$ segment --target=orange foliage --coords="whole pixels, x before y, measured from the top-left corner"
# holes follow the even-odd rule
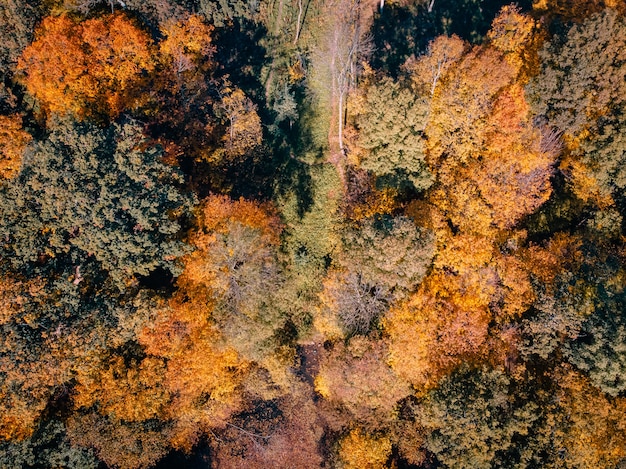
[[[79,372],[77,377],[78,383],[75,389],[74,404],[76,408],[88,408],[97,404],[98,412],[104,415],[114,416],[114,419],[128,421],[141,421],[153,418],[162,418],[162,412],[169,399],[168,391],[163,387],[163,378],[165,371],[165,363],[160,359],[149,357],[139,361],[133,360],[129,365],[125,364],[123,357],[115,355],[100,363],[95,363],[87,369],[79,367]]]
[[[582,244],[580,238],[563,233],[556,233],[550,240],[545,247],[532,245],[522,251],[520,256],[524,264],[529,270],[531,274],[543,284],[548,286],[554,284],[556,276],[564,270],[577,271],[583,259],[580,249]]]
[[[490,315],[480,292],[480,283],[466,284],[459,278],[446,273],[435,273],[428,277],[409,301],[392,308],[385,318],[384,326],[389,338],[389,362],[396,373],[417,387],[429,388],[436,385],[437,381],[464,360],[471,358],[479,352],[487,337]]]
[[[19,172],[21,164],[23,151],[33,138],[22,128],[22,120],[18,115],[13,116],[0,116],[0,178],[9,179],[15,177]]]
[[[77,23],[66,16],[45,18],[36,33],[36,40],[25,49],[18,63],[18,69],[24,73],[23,81],[29,93],[38,99],[44,111],[63,115],[70,113],[82,117],[93,114],[115,117],[125,109],[135,106],[139,103],[138,90],[143,83],[145,75],[151,72],[155,65],[151,50],[152,44],[148,35],[139,29],[124,14],[114,14]]]
[[[225,284],[220,287],[219,274],[224,272],[216,270],[219,266],[210,258],[210,253],[217,242],[219,236],[227,236],[235,225],[246,227],[254,231],[258,236],[255,244],[261,252],[272,246],[277,246],[279,242],[279,236],[281,228],[279,220],[271,208],[242,198],[236,202],[226,196],[212,195],[205,202],[199,210],[197,223],[199,227],[191,233],[189,241],[197,249],[185,258],[185,270],[178,280],[178,285],[183,288],[190,289],[192,284],[204,288],[210,288],[214,290],[225,289]]]
[[[232,349],[219,347],[220,335],[210,320],[210,303],[203,302],[201,294],[189,302],[176,297],[170,303],[170,307],[161,311],[156,321],[138,333],[138,339],[148,354],[167,359],[167,366],[164,375],[164,386],[171,398],[163,413],[174,423],[170,434],[171,443],[174,447],[189,450],[196,443],[199,436],[213,427],[223,426],[233,412],[239,410],[241,403],[238,389],[246,366]]]
[[[516,84],[505,89],[495,102],[493,111],[489,119],[490,131],[487,135],[487,150],[477,168],[472,168],[467,172],[468,178],[472,176],[484,199],[490,208],[494,222],[498,227],[511,227],[523,216],[532,212],[549,198],[551,191],[550,179],[556,155],[542,152],[540,148],[541,135],[530,123],[529,107],[525,99],[523,87]]]
[[[194,243],[199,249],[205,245],[201,242],[202,233],[216,232],[223,234],[228,232],[230,223],[238,223],[260,231],[269,244],[277,244],[279,240],[280,228],[280,222],[273,209],[267,205],[260,205],[252,201],[248,201],[242,198],[237,201],[232,200],[226,196],[212,195],[204,203],[198,216],[198,224],[200,228],[195,232]]]
[[[186,20],[175,23],[165,25],[162,30],[165,39],[159,45],[162,60],[171,67],[177,76],[200,67],[205,68],[212,66],[211,58],[215,51],[212,41],[213,27],[205,23],[199,15],[191,15]]]
[[[452,223],[463,231],[487,234],[491,228],[510,228],[524,216],[532,212],[547,200],[551,194],[550,180],[556,155],[541,150],[541,133],[533,127],[530,121],[529,107],[525,99],[524,90],[519,84],[513,84],[502,89],[493,103],[490,114],[482,116],[480,126],[462,148],[455,144],[449,154],[444,147],[433,150],[446,156],[432,169],[437,171],[440,184],[430,198]],[[466,152],[461,155],[457,151]]]
[[[487,118],[490,114],[496,94],[505,86],[509,85],[515,77],[515,71],[506,61],[501,53],[491,48],[475,48],[456,63],[441,80],[435,91],[431,106],[431,117],[426,129],[429,154],[428,162],[431,169],[436,174],[441,173],[440,166],[449,164],[441,160],[448,155],[452,157],[452,164],[464,163],[477,156],[485,146],[485,132],[488,126]]]
[[[361,221],[379,214],[391,214],[398,209],[399,205],[397,198],[398,194],[396,189],[392,188],[384,188],[380,190],[374,190],[365,197],[365,200],[348,208],[347,216],[354,221]]]
[[[543,36],[541,32],[539,23],[530,16],[522,13],[519,7],[515,5],[508,5],[503,7],[497,17],[493,20],[491,28],[487,35],[494,47],[504,54],[507,62],[515,68],[518,72],[522,72],[521,80],[526,81],[528,77],[537,73],[539,64],[538,53],[543,41]]]

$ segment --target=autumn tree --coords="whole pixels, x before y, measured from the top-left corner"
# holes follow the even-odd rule
[[[91,448],[105,464],[122,469],[144,469],[152,466],[167,454],[169,447],[163,434],[165,430],[161,421],[133,422],[126,422],[99,415],[97,412],[75,412],[68,420],[67,424],[69,437],[73,446]]]
[[[23,154],[27,145],[32,139],[29,133],[22,129],[22,120],[18,115],[12,116],[0,116],[0,177],[4,179],[11,179],[17,175],[21,167]]]
[[[332,349],[322,354],[319,372],[315,378],[315,389],[329,408],[326,412],[330,414],[327,418],[331,427],[339,429],[343,426],[356,422],[371,431],[388,431],[395,421],[398,402],[411,393],[408,384],[397,376],[386,362],[387,351],[384,343],[379,340],[356,336],[349,340],[348,345],[338,341]]]
[[[66,16],[46,17],[37,30],[35,40],[24,51],[18,62],[18,70],[22,72],[24,85],[30,94],[37,98],[44,112],[64,115],[70,114],[83,118],[92,115],[110,117],[115,117],[125,110],[138,106],[141,98],[140,90],[145,83],[145,77],[154,70],[155,65],[152,53],[152,40],[123,14],[115,14],[108,17],[97,18],[78,23]]]
[[[279,221],[269,206],[264,206],[242,199],[234,201],[225,196],[212,195],[200,206],[197,229],[191,232],[189,241],[196,250],[185,258],[185,270],[178,282],[180,287],[190,292],[204,290],[215,303],[213,317],[229,344],[249,359],[262,359],[267,343],[275,332],[282,326],[284,319],[280,310],[274,308],[272,293],[280,287],[281,277],[278,265],[276,248],[281,227]]]
[[[386,467],[386,463],[391,453],[391,443],[387,437],[383,436],[378,437],[364,433],[361,429],[356,428],[351,431],[339,442],[339,467],[346,469],[355,469],[359,468],[376,469],[381,469]]]
[[[92,365],[111,348],[122,347],[134,338],[139,328],[147,318],[152,306],[150,299],[134,291],[132,295],[120,295],[118,290],[105,282],[98,267],[86,263],[82,268],[83,279],[77,282],[76,269],[66,266],[54,272],[42,269],[44,276],[36,275],[30,279],[14,274],[5,274],[2,281],[5,304],[0,322],[3,340],[0,344],[0,359],[3,371],[0,381],[1,430],[3,439],[19,440],[39,438],[34,432],[52,416],[48,409],[68,400],[73,380],[78,375],[97,374]]]
[[[488,299],[480,291],[478,285],[441,273],[428,277],[412,297],[389,310],[383,322],[385,332],[389,337],[389,361],[394,371],[401,377],[419,388],[428,388],[436,385],[437,381],[465,360],[478,356],[488,336],[490,317],[488,306]]]
[[[175,274],[180,271],[175,259],[184,253],[183,243],[176,238],[180,227],[176,220],[191,206],[191,198],[180,193],[176,186],[182,182],[181,175],[159,161],[162,150],[146,141],[139,127],[133,123],[117,124],[102,131],[90,125],[65,122],[59,123],[46,140],[36,142],[27,149],[28,158],[19,177],[10,181],[2,187],[0,216],[4,235],[3,251],[12,265],[21,268],[50,259],[65,258],[76,267],[93,259],[121,286],[130,281],[134,275],[146,275],[158,268],[171,269]]]
[[[227,87],[224,91],[224,94],[218,107],[218,114],[222,115],[226,125],[226,131],[222,139],[225,154],[228,159],[236,159],[248,154],[262,143],[262,130],[260,118],[256,111],[256,107],[252,101],[239,89],[232,90]]]
[[[505,59],[521,74],[521,79],[525,80],[537,73],[539,64],[538,51],[544,38],[537,21],[528,14],[522,13],[520,6],[508,5],[503,7],[493,21],[487,36],[491,44],[505,55]]]
[[[588,380],[566,366],[556,369],[553,377],[558,386],[555,392],[560,408],[554,417],[553,434],[555,438],[554,447],[561,450],[559,457],[565,460],[567,467],[612,467],[619,464],[626,456],[626,428],[621,417],[626,409],[626,401],[622,398],[609,398],[590,385]]]

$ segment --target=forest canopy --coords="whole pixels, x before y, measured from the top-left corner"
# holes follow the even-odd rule
[[[234,0],[5,0],[0,3],[0,467],[13,469],[282,468],[393,469],[626,468],[626,123],[626,5],[617,0],[528,0],[519,2],[471,0],[289,0],[245,2]]]

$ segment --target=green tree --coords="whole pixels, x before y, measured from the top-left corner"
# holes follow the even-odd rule
[[[519,444],[520,438],[527,434],[533,423],[537,418],[537,406],[534,402],[516,403],[512,391],[514,387],[512,382],[502,371],[484,368],[474,369],[464,365],[442,381],[437,389],[432,390],[424,399],[421,406],[417,411],[420,423],[429,432],[425,441],[426,448],[433,452],[444,467],[473,469],[503,467],[514,467],[514,460],[511,453]]]
[[[583,22],[572,26],[567,33],[553,38],[540,53],[542,61],[540,74],[528,84],[528,90],[534,113],[564,134],[570,155],[563,164],[573,179],[574,193],[584,201],[591,200],[602,205],[612,203],[611,198],[613,193],[626,187],[626,179],[623,172],[624,161],[623,116],[626,111],[626,83],[623,78],[626,71],[626,20],[614,10],[609,8],[588,18]]]
[[[542,61],[540,74],[529,83],[528,87],[535,114],[546,117],[550,123],[573,138],[584,130],[593,127],[600,117],[609,117],[614,110],[623,108],[626,84],[623,79],[626,49],[626,24],[614,9],[606,9],[602,13],[594,14],[582,23],[573,25],[566,34],[554,37],[550,42],[546,43],[540,54]]]
[[[429,103],[427,99],[417,95],[407,88],[389,78],[385,77],[377,83],[370,86],[367,90],[364,108],[357,120],[359,136],[358,143],[366,151],[360,166],[385,180],[398,185],[408,182],[418,190],[425,190],[432,184],[433,178],[425,163],[425,150],[424,133],[429,113]]]
[[[425,275],[434,255],[435,243],[434,234],[429,230],[417,227],[414,221],[407,217],[382,215],[364,220],[358,227],[346,229],[343,239],[342,253],[339,257],[339,262],[344,268],[358,273],[368,284],[381,286],[387,293],[400,297],[416,288]]]
[[[34,26],[38,19],[40,12],[37,7],[38,1],[25,3],[14,0],[8,0],[0,3],[0,76],[10,75],[15,69],[18,58],[25,47],[32,41]]]
[[[136,275],[146,275],[158,268],[168,269],[175,274],[181,272],[176,259],[185,252],[183,243],[176,238],[180,227],[176,219],[190,207],[192,199],[177,190],[183,179],[178,172],[160,162],[162,150],[145,139],[139,126],[131,122],[112,126],[104,130],[85,124],[66,122],[58,124],[47,139],[34,143],[27,151],[20,175],[2,187],[0,194],[0,216],[3,241],[1,248],[4,258],[15,267],[19,268],[64,256],[72,265],[79,266],[91,259],[95,259],[118,285],[122,286]]]

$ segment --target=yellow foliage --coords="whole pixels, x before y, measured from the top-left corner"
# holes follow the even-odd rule
[[[389,338],[389,363],[397,374],[419,388],[428,388],[436,385],[437,381],[461,362],[476,355],[487,338],[490,316],[484,302],[486,298],[480,295],[480,277],[474,278],[473,285],[460,283],[456,277],[445,273],[434,273],[427,278],[409,301],[395,306],[387,314],[384,320],[384,328]]]
[[[339,454],[342,469],[382,469],[386,467],[386,463],[391,453],[391,442],[389,438],[385,436],[376,437],[367,435],[359,429],[354,429],[345,437],[340,441]]]
[[[29,133],[23,130],[21,117],[17,115],[11,116],[0,116],[0,178],[9,179],[15,177],[19,172],[21,166],[22,156],[25,148],[32,139]]]
[[[602,186],[587,167],[580,159],[572,158],[568,158],[563,161],[561,165],[570,176],[572,184],[572,189],[574,193],[579,199],[585,203],[592,203],[596,205],[600,208],[607,208],[614,205],[614,201],[611,192]]]
[[[564,365],[556,379],[560,387],[558,394],[558,401],[563,409],[563,414],[564,421],[560,422],[555,432],[559,446],[567,449],[565,457],[570,467],[586,467],[590,468],[615,467],[626,455],[626,402],[625,398],[609,398],[590,384],[588,379]]]
[[[175,23],[166,24],[162,29],[162,33],[165,38],[159,45],[161,56],[170,66],[174,67],[176,73],[181,73],[191,69],[202,65],[206,66],[211,64],[210,60],[216,49],[212,44],[213,27],[205,23],[200,15],[190,15],[186,20]]]
[[[351,208],[349,215],[352,220],[359,221],[372,217],[377,214],[391,214],[398,209],[399,204],[397,200],[398,192],[392,188],[384,188],[380,190],[375,190],[370,194],[367,197],[365,201]]]
[[[528,62],[532,53],[536,54],[540,41],[537,40],[539,25],[533,18],[526,14],[522,14],[520,8],[514,5],[508,5],[503,7],[498,16],[494,19],[490,30],[487,35],[494,47],[505,54],[505,60],[519,72],[524,66],[528,67]]]
[[[483,268],[489,266],[494,255],[493,239],[487,237],[474,234],[467,234],[459,233],[458,235],[447,237],[443,240],[444,247],[438,250],[434,263],[435,267],[442,268],[446,267],[455,271],[461,275],[464,275]]]
[[[429,45],[427,54],[420,57],[416,60],[412,58],[405,66],[411,78],[413,87],[417,93],[424,95],[434,95],[437,88],[448,71],[456,62],[460,60],[468,48],[468,44],[455,35],[450,37],[442,35],[434,39]]]
[[[154,418],[162,418],[162,412],[169,399],[169,394],[163,385],[165,365],[161,359],[148,357],[138,363],[134,361],[130,366],[126,366],[122,356],[114,356],[102,363],[95,363],[89,368],[80,367],[77,378],[78,383],[75,389],[74,404],[76,408],[88,408],[97,404],[99,414],[108,415],[118,420],[129,421],[141,421]]]
[[[305,78],[305,70],[300,60],[297,60],[296,62],[289,66],[288,72],[289,78],[290,83],[296,83],[300,81]]]
[[[241,89],[237,88],[233,90],[228,89],[221,101],[220,106],[228,129],[222,139],[225,153],[228,158],[235,158],[242,157],[257,147],[262,143],[262,130],[260,117],[256,111],[256,106],[244,93]],[[220,159],[219,152],[210,158]]]

